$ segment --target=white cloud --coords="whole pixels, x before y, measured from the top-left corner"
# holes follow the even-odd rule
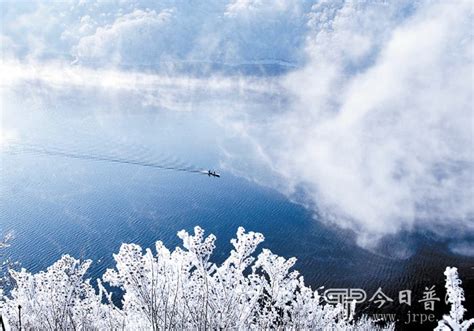
[[[237,3],[217,0],[191,3],[185,2],[115,2],[91,1],[84,5],[77,3],[59,2],[45,3],[33,1],[25,6],[8,3],[1,3],[3,15],[2,33],[16,42],[12,49],[15,56],[20,59],[36,60],[41,59],[71,61],[76,58],[78,63],[98,67],[120,65],[157,71],[177,72],[195,68],[207,74],[218,69],[249,72],[248,67],[264,70],[268,65],[281,65],[281,70],[287,70],[300,60],[300,47],[304,40],[306,18],[304,14],[310,4],[294,1],[250,1],[247,7]]]
[[[82,37],[72,51],[78,58],[91,61],[95,61],[120,62],[135,59],[150,49],[155,49],[154,54],[144,54],[147,55],[158,55],[170,45],[165,44],[163,38],[159,38],[164,34],[161,30],[171,21],[173,14],[173,9],[164,10],[158,13],[155,10],[145,11],[137,9],[132,12],[118,17],[111,25],[99,26],[93,34]],[[81,25],[80,30],[90,30],[90,16],[85,16],[81,18]],[[141,53],[135,54],[141,49]]]
[[[123,71],[115,69],[94,69],[78,65],[72,65],[62,62],[39,63],[35,62],[24,63],[24,62],[8,60],[0,63],[0,75],[5,78],[0,82],[0,89],[4,92],[11,91],[16,95],[24,93],[29,89],[34,95],[39,94],[38,98],[50,99],[54,97],[60,98],[67,95],[91,95],[99,94],[106,98],[117,96],[117,93],[125,93],[141,106],[172,110],[184,111],[191,110],[204,101],[208,101],[233,98],[237,100],[241,98],[248,100],[253,98],[278,95],[281,91],[281,87],[277,80],[273,79],[241,76],[242,77],[227,77],[218,75],[199,78],[182,75],[171,75],[145,73],[138,71]],[[24,97],[31,98],[30,94]]]
[[[122,71],[114,69],[92,69],[87,67],[73,66],[61,62],[39,63],[34,62],[26,63],[15,61],[2,61],[0,65],[0,73],[4,78],[0,83],[0,87],[9,88],[19,84],[37,82],[49,87],[55,87],[67,89],[76,87],[81,88],[98,88],[118,90],[132,90],[152,93],[156,89],[165,88],[179,92],[201,90],[209,92],[222,91],[230,92],[235,91],[246,94],[257,93],[275,93],[274,90],[279,90],[279,84],[274,79],[264,79],[248,77],[228,77],[216,75],[211,77],[199,78],[180,75],[172,76],[129,71]]]
[[[226,7],[225,15],[230,16],[237,16],[242,15],[246,16],[251,15],[259,15],[267,13],[287,12],[298,11],[300,4],[298,1],[288,0],[236,0],[228,3]]]
[[[474,257],[474,246],[472,242],[465,241],[461,241],[463,242],[454,243],[449,246],[454,253],[466,256]]]
[[[474,232],[474,158],[473,125],[472,36],[471,32],[472,6],[467,2],[427,3],[414,8],[414,15],[400,22],[399,7],[355,4],[351,2],[338,6],[327,2],[323,8],[315,6],[312,24],[316,32],[307,42],[308,64],[303,69],[287,76],[285,85],[292,95],[294,102],[290,110],[269,116],[270,123],[254,123],[246,126],[244,137],[249,137],[257,158],[266,166],[271,159],[271,171],[279,174],[280,180],[276,185],[274,179],[268,182],[294,196],[303,190],[318,211],[341,226],[356,230],[360,244],[374,247],[381,236],[407,230],[419,229],[450,237],[462,236]]]

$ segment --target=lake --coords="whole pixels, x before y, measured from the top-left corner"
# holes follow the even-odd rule
[[[286,258],[297,257],[296,268],[313,288],[361,288],[367,291],[368,299],[379,286],[396,302],[382,311],[404,313],[408,310],[421,312],[423,307],[401,307],[396,303],[399,290],[410,289],[419,300],[425,287],[435,285],[439,296],[444,295],[444,268],[448,265],[457,266],[464,281],[468,306],[472,311],[474,279],[473,259],[451,253],[444,242],[424,233],[404,234],[384,240],[378,251],[368,251],[356,245],[354,235],[331,225],[315,212],[289,200],[284,194],[236,175],[231,169],[220,169],[226,132],[210,119],[208,113],[192,112],[150,112],[143,108],[136,113],[123,110],[115,113],[102,104],[102,111],[81,106],[73,111],[62,104],[60,109],[49,108],[21,116],[9,116],[7,126],[18,128],[18,145],[3,149],[1,154],[0,227],[2,232],[13,231],[15,238],[7,252],[11,258],[33,272],[43,270],[66,253],[75,257],[94,260],[89,275],[93,279],[101,276],[105,269],[114,266],[112,254],[118,251],[121,243],[137,243],[144,247],[153,247],[155,241],[162,240],[169,249],[181,244],[175,233],[182,229],[189,231],[196,225],[217,236],[217,246],[213,258],[215,262],[222,262],[231,249],[230,241],[240,225],[249,231],[258,231],[265,235],[265,242],[261,245]],[[179,172],[103,160],[81,159],[28,151],[25,147],[26,142],[48,151],[57,148],[82,155],[97,155],[195,169],[216,169],[223,177],[214,178],[198,173]],[[408,249],[397,244],[403,236],[403,243],[410,242],[409,254],[400,259],[396,250]],[[436,310],[437,316],[449,311],[443,302]],[[373,306],[364,306],[363,311],[374,312]]]

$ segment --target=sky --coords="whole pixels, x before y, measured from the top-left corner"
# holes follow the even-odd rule
[[[120,104],[109,111],[127,106],[132,111],[200,112],[218,125],[226,136],[219,143],[221,165],[223,169],[277,190],[314,211],[324,221],[354,232],[361,247],[374,248],[384,237],[406,232],[428,233],[442,240],[449,240],[453,252],[474,256],[474,215],[473,4],[469,1],[313,1],[222,0],[216,1],[123,1],[0,2],[0,16],[2,121],[0,141],[24,137],[26,128],[42,130],[41,112],[45,105],[74,108],[84,100],[97,100],[99,104]]]

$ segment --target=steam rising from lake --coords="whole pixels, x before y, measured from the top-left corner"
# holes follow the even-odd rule
[[[78,4],[70,12],[81,17],[79,26],[72,17],[65,30],[51,23],[49,34],[42,34],[28,40],[15,39],[13,24],[7,24],[2,41],[3,58],[1,66],[2,122],[2,138],[36,141],[45,137],[64,143],[70,131],[150,144],[158,142],[189,160],[199,156],[198,149],[208,149],[226,170],[276,189],[309,208],[324,221],[355,232],[360,245],[374,249],[381,238],[404,232],[432,233],[439,238],[461,240],[463,244],[451,245],[452,250],[461,254],[474,251],[469,244],[474,235],[474,170],[472,6],[469,1],[374,4],[323,1],[311,6],[289,1],[266,6],[237,1],[224,5],[215,4],[215,14],[202,4],[197,13],[208,12],[209,20],[198,24],[184,7],[145,9],[125,8],[126,13],[100,17],[101,4],[87,16]],[[198,139],[179,131],[179,119],[171,132],[161,126],[159,131],[131,128],[130,119],[145,115],[158,123],[161,117],[184,111],[191,112],[196,125],[209,125],[210,130],[197,130]],[[26,17],[34,13],[37,21],[50,16],[49,7],[39,5],[17,22],[25,30],[34,31]],[[279,42],[261,35],[260,20],[273,23],[266,27]],[[46,44],[58,54],[65,51],[69,57],[53,56],[44,49]],[[61,43],[50,45],[52,36],[61,34]],[[198,28],[189,36],[189,27],[194,22]],[[184,35],[192,39],[194,47],[189,46]],[[5,20],[16,16],[10,10]],[[194,126],[187,122],[184,131]],[[149,43],[158,34],[157,43]],[[169,40],[177,42],[165,48]]]

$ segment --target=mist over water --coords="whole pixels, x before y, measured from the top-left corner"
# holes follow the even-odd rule
[[[1,88],[4,113],[2,131],[15,135],[19,121],[24,132],[38,136],[62,126],[85,132],[111,134],[114,139],[137,140],[171,147],[179,137],[154,132],[141,137],[142,129],[127,129],[121,137],[119,126],[127,127],[127,121],[116,120],[115,113],[132,118],[161,113],[152,120],[160,123],[166,111],[199,113],[195,129],[205,122],[212,122],[215,131],[202,130],[201,138],[214,134],[219,163],[232,173],[277,190],[321,215],[324,221],[355,233],[359,245],[375,251],[383,238],[404,233],[428,232],[453,242],[448,246],[459,253],[471,254],[470,239],[473,235],[474,163],[472,125],[472,87],[470,74],[472,65],[472,35],[469,28],[473,13],[468,0],[453,4],[438,2],[355,3],[346,1],[307,3],[289,1],[270,4],[233,1],[196,4],[192,11],[183,3],[145,3],[116,6],[98,3],[88,9],[82,4],[42,6],[33,2],[31,8],[5,4],[5,30],[2,41],[6,46],[1,67],[6,79]],[[62,19],[49,25],[46,33],[26,41],[18,30],[35,30],[40,19],[62,12]],[[13,23],[19,16],[22,22],[18,28]],[[182,130],[177,120],[176,127],[164,130]],[[38,46],[49,44],[49,50]],[[188,151],[200,150],[185,146]]]
[[[1,2],[3,20],[0,95],[0,234],[13,231],[15,238],[6,253],[32,271],[43,270],[65,253],[94,260],[89,277],[100,277],[105,269],[114,265],[112,256],[124,241],[151,247],[160,239],[170,248],[180,244],[176,231],[198,225],[217,236],[215,262],[220,262],[232,248],[229,242],[239,226],[265,234],[264,246],[285,257],[298,257],[296,268],[315,289],[319,287],[364,288],[369,295],[379,287],[396,299],[399,290],[410,289],[419,296],[427,286],[436,285],[440,298],[444,290],[443,271],[446,266],[458,266],[466,293],[468,311],[474,310],[474,145],[472,103],[472,7],[469,2],[405,1],[382,3],[331,1],[306,2],[294,1],[213,1],[194,4],[144,1],[119,5],[100,1],[93,5],[23,3],[17,6]],[[200,171],[215,170],[223,176],[211,179]],[[388,312],[414,308],[394,306],[388,307]],[[440,304],[435,313],[446,312]]]

